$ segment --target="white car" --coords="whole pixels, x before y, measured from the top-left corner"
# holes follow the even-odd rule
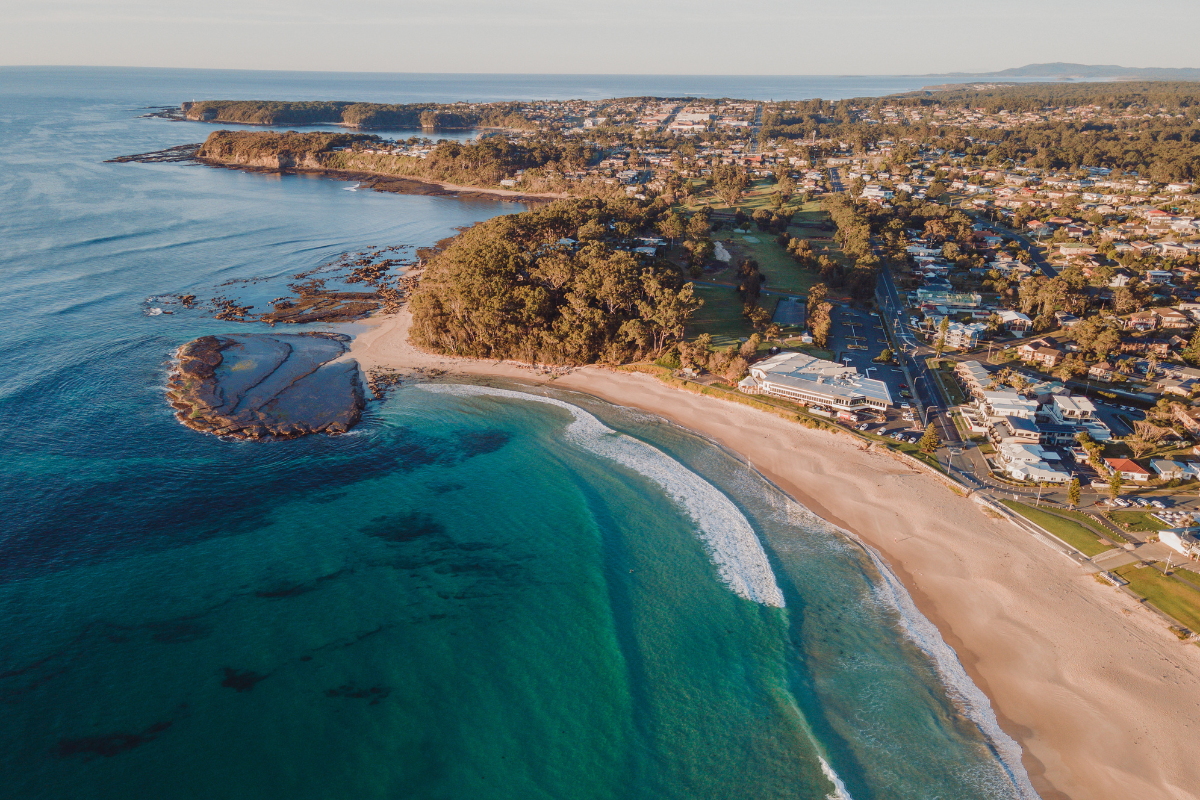
[[[1150,503],[1156,508],[1161,509],[1165,509],[1165,504],[1158,500],[1155,500]]]

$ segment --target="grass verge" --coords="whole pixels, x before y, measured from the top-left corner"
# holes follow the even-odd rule
[[[1153,567],[1133,564],[1113,570],[1129,582],[1128,588],[1155,607],[1195,632],[1200,631],[1200,591],[1170,576],[1165,575]]]
[[[1010,500],[999,501],[1008,508],[1033,522],[1053,534],[1090,558],[1112,548],[1100,541],[1099,537],[1090,530],[1077,522],[1059,517],[1019,502]]]

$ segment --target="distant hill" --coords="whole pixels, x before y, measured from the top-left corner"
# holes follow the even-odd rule
[[[1133,68],[1114,65],[1089,65],[1070,63],[1057,62],[1053,63],[1033,64],[989,73],[950,73],[947,77],[980,78],[1041,78],[1065,80],[1162,80],[1191,81],[1200,80],[1200,68]]]

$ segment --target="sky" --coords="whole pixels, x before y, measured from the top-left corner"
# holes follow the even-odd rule
[[[917,74],[988,71],[1052,61],[1144,67],[1200,67],[1195,37],[1200,27],[1200,3],[1196,0],[709,0],[424,0],[356,0],[349,2],[305,0],[0,0],[0,65],[74,65],[397,72],[762,75]]]

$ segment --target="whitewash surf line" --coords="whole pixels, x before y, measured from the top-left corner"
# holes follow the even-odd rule
[[[557,399],[515,391],[468,384],[419,384],[422,390],[461,396],[488,396],[536,402],[560,407],[572,414],[574,420],[566,429],[567,439],[589,451],[632,469],[660,486],[673,501],[685,510],[695,523],[723,582],[740,597],[768,606],[782,608],[786,604],[760,540],[747,519],[722,492],[669,456],[649,444],[610,429],[589,413],[578,407]]]
[[[825,520],[772,484],[784,506],[782,510],[790,524],[809,526],[819,524],[847,538],[866,553],[881,576],[883,582],[872,582],[872,591],[877,601],[895,613],[905,636],[929,657],[952,702],[976,725],[984,736],[1008,779],[1009,785],[994,790],[1007,789],[1014,800],[1040,800],[1023,765],[1021,746],[1001,728],[989,699],[970,678],[954,650],[945,641],[936,627],[916,606],[908,592],[877,551],[851,532]]]

